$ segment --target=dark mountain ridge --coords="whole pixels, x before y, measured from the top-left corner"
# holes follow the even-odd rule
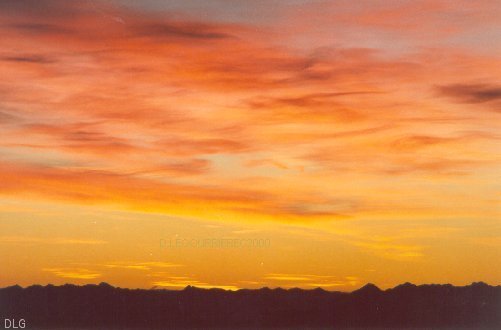
[[[28,287],[13,286],[0,289],[0,318],[26,319],[26,327],[93,328],[147,328],[240,327],[253,328],[276,327],[395,327],[399,328],[420,327],[438,327],[501,328],[501,286],[492,286],[479,282],[467,286],[439,285],[417,285],[406,283],[383,291],[371,283],[350,293],[323,290],[319,288],[311,290],[277,288],[243,289],[236,291],[227,291],[220,289],[202,289],[190,286],[180,291],[153,289],[149,290],[117,288],[107,284],[77,286],[68,284],[60,286],[49,285],[45,286],[35,285]]]

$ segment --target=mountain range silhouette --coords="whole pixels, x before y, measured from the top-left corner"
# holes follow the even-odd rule
[[[320,288],[311,290],[278,288],[246,289],[227,291],[220,289],[204,289],[188,286],[183,290],[135,289],[118,288],[107,284],[77,286],[68,284],[60,286],[49,285],[45,286],[35,285],[28,287],[13,286],[0,289],[0,318],[26,319],[26,328],[237,328],[312,328],[321,327],[349,328],[354,327],[405,328],[428,327],[439,328],[486,328],[501,329],[501,286],[490,286],[480,281],[467,286],[439,285],[417,285],[406,283],[383,291],[372,283],[350,293],[324,290]]]

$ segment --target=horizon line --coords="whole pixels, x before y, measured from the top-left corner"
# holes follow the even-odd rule
[[[476,281],[463,285],[456,285],[449,283],[429,283],[415,284],[411,282],[404,282],[388,288],[382,289],[374,283],[369,282],[351,291],[328,290],[320,286],[306,289],[298,287],[283,287],[277,286],[275,287],[265,286],[258,288],[248,288],[226,289],[221,286],[203,287],[192,285],[188,285],[181,289],[154,286],[150,288],[128,287],[122,287],[113,285],[103,281],[98,283],[76,284],[72,283],[68,283],[57,285],[50,283],[44,285],[42,284],[33,284],[25,286],[17,284],[1,287],[0,290],[18,287],[22,289],[27,289],[31,287],[60,287],[69,286],[82,287],[91,286],[110,287],[116,289],[154,291],[166,291],[181,292],[188,289],[207,290],[219,290],[232,292],[236,292],[245,290],[249,291],[272,290],[281,290],[288,291],[292,290],[311,291],[316,291],[321,290],[327,292],[353,293],[366,288],[376,289],[381,292],[389,291],[403,286],[410,287],[437,286],[448,286],[457,288],[461,288],[481,285],[495,288],[497,287],[501,287],[501,284],[490,284],[483,281]]]

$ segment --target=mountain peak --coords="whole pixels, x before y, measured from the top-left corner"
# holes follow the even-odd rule
[[[403,288],[413,288],[418,287],[414,284],[409,282],[405,282],[405,283],[399,285],[395,287],[395,289],[398,288],[402,289]]]
[[[472,282],[470,286],[473,287],[479,288],[480,287],[489,287],[489,285],[484,282],[480,281],[478,282]]]
[[[98,286],[102,288],[113,288],[113,286],[106,282],[100,282]]]
[[[382,292],[382,290],[378,288],[375,284],[371,283],[367,283],[367,284],[360,288],[360,289],[353,291],[353,293],[360,294],[376,294]]]

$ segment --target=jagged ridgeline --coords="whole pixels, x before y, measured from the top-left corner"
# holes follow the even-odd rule
[[[25,288],[14,286],[0,289],[0,309],[2,316],[25,319],[29,327],[90,328],[133,328],[226,327],[230,328],[303,327],[438,327],[501,328],[501,286],[490,286],[484,283],[474,283],[468,286],[436,285],[415,285],[408,283],[383,291],[371,283],[351,293],[326,291],[320,288],[312,290],[269,288],[250,290],[227,291],[219,289],[201,289],[189,286],[180,291],[128,289],[116,288],[105,283],[97,285],[32,286]]]

